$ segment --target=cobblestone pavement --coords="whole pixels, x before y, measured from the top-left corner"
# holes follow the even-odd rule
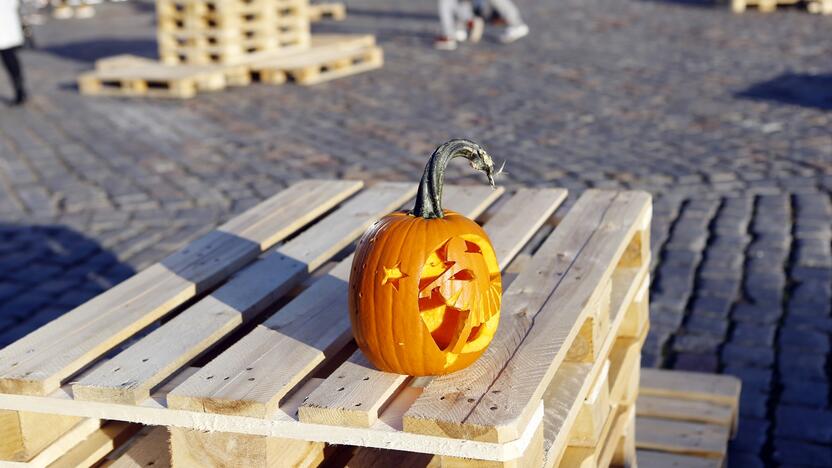
[[[737,15],[704,2],[617,0],[519,1],[534,32],[529,39],[504,48],[489,36],[483,44],[444,54],[429,48],[436,26],[432,2],[353,0],[347,22],[316,26],[316,31],[375,32],[387,53],[385,69],[311,88],[255,86],[201,96],[187,103],[80,97],[72,86],[74,76],[100,57],[125,52],[154,55],[152,4],[104,5],[95,19],[51,22],[37,30],[41,50],[23,55],[35,97],[27,109],[0,112],[0,316],[1,346],[80,303],[296,179],[310,177],[415,180],[433,146],[452,136],[467,136],[485,143],[497,159],[509,159],[504,184],[564,186],[576,193],[588,187],[645,189],[655,194],[652,330],[645,351],[645,364],[734,374],[744,379],[740,438],[732,445],[732,465],[832,465],[832,410],[830,406],[830,358],[832,262],[830,236],[832,173],[832,46],[828,19],[795,10]],[[461,164],[450,173],[455,180],[469,179]]]

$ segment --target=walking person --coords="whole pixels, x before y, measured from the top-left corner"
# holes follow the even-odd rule
[[[17,50],[24,44],[24,37],[19,12],[19,0],[0,0],[0,57],[9,76],[15,92],[15,97],[13,101],[13,105],[21,105],[25,103],[27,97],[23,80],[23,74],[17,54]]]

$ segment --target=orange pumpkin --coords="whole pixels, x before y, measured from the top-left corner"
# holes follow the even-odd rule
[[[414,209],[391,213],[374,224],[359,240],[352,267],[349,289],[349,308],[353,334],[359,347],[376,367],[385,371],[416,376],[445,374],[467,367],[483,354],[498,329],[501,296],[501,278],[495,252],[486,233],[477,223],[455,212],[442,209],[441,201],[444,172],[449,161],[457,156],[467,158],[475,169],[485,172],[493,186],[494,169],[492,160],[480,146],[467,140],[452,140],[438,148],[431,156],[421,180]]]

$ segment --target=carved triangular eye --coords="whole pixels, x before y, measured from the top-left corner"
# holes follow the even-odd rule
[[[482,254],[482,250],[481,250],[480,246],[473,242],[465,240],[466,248],[466,252],[469,253],[477,253]]]
[[[475,276],[472,270],[468,269],[464,269],[457,272],[451,278],[452,280],[465,281],[471,281],[475,279]]]

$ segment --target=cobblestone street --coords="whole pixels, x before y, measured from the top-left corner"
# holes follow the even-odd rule
[[[188,102],[84,97],[78,94],[73,79],[99,58],[122,53],[156,56],[152,1],[102,5],[94,19],[51,21],[35,30],[39,49],[22,54],[33,97],[27,108],[0,110],[0,348],[124,279],[301,177],[416,181],[432,149],[451,137],[468,137],[484,144],[496,160],[507,160],[503,185],[561,186],[571,190],[571,201],[586,187],[640,189],[654,194],[652,319],[644,365],[733,374],[743,379],[740,431],[731,448],[731,466],[832,466],[832,353],[832,225],[832,19],[792,8],[771,14],[731,14],[728,8],[697,0],[517,0],[532,30],[528,39],[503,47],[490,30],[482,44],[450,52],[435,51],[431,45],[438,28],[434,2],[349,0],[346,22],[315,24],[314,31],[375,33],[386,54],[383,69],[313,87],[257,85],[199,96]],[[454,181],[474,182],[460,162],[450,173]],[[6,80],[1,79],[0,96],[12,95]]]

